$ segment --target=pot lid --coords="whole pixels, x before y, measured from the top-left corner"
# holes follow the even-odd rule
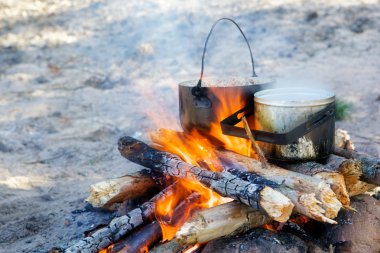
[[[305,106],[315,106],[327,104],[331,103],[335,101],[335,95],[332,91],[320,89],[304,88],[278,88],[274,89],[269,89],[260,91],[254,94],[254,101],[262,104],[274,106],[288,106],[292,107]]]

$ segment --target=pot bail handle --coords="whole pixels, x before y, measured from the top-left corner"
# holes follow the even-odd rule
[[[232,22],[239,30],[245,41],[249,50],[251,60],[252,68],[252,77],[257,77],[256,73],[255,73],[253,56],[251,48],[247,38],[246,37],[244,33],[240,27],[233,19],[229,18],[219,18],[213,25],[209,32],[207,37],[205,41],[202,57],[201,71],[199,80],[196,87],[193,88],[192,93],[195,96],[200,96],[203,94],[201,85],[203,77],[204,69],[204,60],[207,48],[207,45],[210,37],[214,29],[219,22],[225,20]]]

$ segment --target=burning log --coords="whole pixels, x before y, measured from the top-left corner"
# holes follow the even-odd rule
[[[380,186],[380,158],[374,157],[364,153],[357,152],[357,151],[338,148],[336,147],[333,152],[337,155],[342,156],[348,159],[355,159],[359,161],[361,166],[361,175],[360,179],[365,182],[379,186]]]
[[[152,178],[151,176],[145,175],[141,173],[135,173],[137,174],[127,175],[121,177],[104,181],[91,185],[90,194],[86,201],[95,207],[105,208],[109,208],[112,204],[125,201],[134,198],[145,195],[148,191],[157,188],[157,184]]]
[[[306,193],[301,190],[297,190],[286,187],[280,187],[276,189],[292,200],[295,207],[295,211],[317,220],[332,223],[337,223],[324,215],[325,210],[320,206],[321,202],[315,198],[315,193]],[[223,152],[210,148],[208,159],[212,158],[211,164],[215,167],[226,170],[231,173],[246,181],[250,181],[252,183],[256,183],[256,180],[261,177],[255,173],[246,173],[247,170],[245,166],[239,166],[239,163],[229,161],[229,160]],[[183,133],[161,128],[159,131],[153,132],[149,135],[154,143],[165,146],[164,140],[177,137],[184,141],[182,143],[191,144],[188,139]],[[265,168],[263,165],[262,167],[263,171]],[[343,186],[344,188],[344,181]]]
[[[119,151],[124,157],[131,161],[167,175],[178,178],[194,179],[223,196],[233,198],[256,209],[263,209],[274,220],[282,222],[287,220],[292,212],[294,206],[290,200],[285,196],[271,187],[261,184],[254,184],[243,180],[229,173],[223,172],[212,172],[184,162],[177,156],[154,149],[143,143],[131,137],[124,137],[119,140]]]
[[[161,239],[162,235],[160,224],[156,220],[135,232],[130,236],[125,239],[118,242],[108,248],[106,252],[109,253],[116,253],[120,252],[129,253],[139,253],[148,252],[149,247]]]
[[[108,226],[100,229],[93,233],[89,236],[79,241],[65,250],[65,253],[76,253],[85,252],[94,253],[109,246],[111,244],[116,242],[122,238],[125,234],[147,221],[151,219],[154,214],[155,206],[155,202],[160,199],[172,194],[176,185],[174,184],[163,190],[151,199],[150,201],[146,202],[139,207],[131,211],[127,214],[113,219]]]
[[[270,222],[271,219],[265,214],[252,208],[234,201],[197,212],[193,217],[184,224],[176,234],[175,240],[177,240],[180,245],[190,245],[198,243],[204,243],[214,239],[229,235],[232,235],[246,231],[252,228],[261,226]]]
[[[264,169],[259,161],[251,158],[227,151],[218,151],[218,156],[230,164],[243,167],[249,172],[253,172],[267,179],[288,187],[296,191],[303,193],[315,194],[315,196],[321,203],[322,207],[325,211],[324,215],[328,218],[331,219],[336,217],[342,205],[335,194],[327,183],[323,180],[317,178],[287,170],[271,164],[268,169]]]

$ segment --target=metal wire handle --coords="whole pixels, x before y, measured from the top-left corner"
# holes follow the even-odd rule
[[[227,20],[232,22],[239,30],[243,37],[246,43],[250,53],[252,68],[252,77],[257,77],[257,76],[254,69],[254,63],[252,51],[249,43],[244,33],[240,27],[233,19],[227,18],[221,18],[214,23],[206,39],[203,51],[202,60],[201,71],[199,80],[196,87],[194,87],[193,91],[193,95],[198,96],[202,93],[201,89],[201,85],[204,71],[204,60],[207,48],[208,41],[214,29],[219,22],[223,20]]]

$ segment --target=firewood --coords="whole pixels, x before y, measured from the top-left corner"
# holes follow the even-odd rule
[[[109,247],[106,252],[109,253],[116,253],[120,252],[127,253],[141,253],[148,252],[149,247],[150,247],[155,243],[161,239],[162,233],[160,225],[157,221],[153,221],[153,222],[141,228],[125,239],[120,241]]]
[[[334,150],[334,154],[344,157],[348,159],[355,159],[359,161],[361,166],[361,175],[360,180],[365,182],[379,186],[380,186],[380,158],[371,156],[367,154],[359,152],[352,150],[343,149],[339,148],[336,147]]]
[[[264,169],[259,161],[251,158],[228,151],[217,151],[219,157],[227,161],[229,160],[231,164],[238,165],[246,168],[248,172],[253,172],[267,179],[283,185],[300,192],[305,193],[315,194],[315,197],[321,202],[322,208],[326,211],[324,215],[331,220],[336,217],[342,205],[335,194],[327,183],[323,180],[299,173],[287,170],[271,164],[268,169]]]
[[[321,202],[316,199],[314,193],[306,193],[294,190],[289,188],[285,186],[281,186],[277,188],[275,188],[289,198],[295,206],[293,211],[319,221],[326,222],[333,224],[337,224],[335,221],[328,218],[324,215],[325,211],[321,206]],[[245,168],[238,167],[240,166],[229,167],[229,165],[224,165],[224,168],[231,173],[240,177],[245,180],[254,182],[255,177],[251,178],[254,173],[250,172],[247,172]]]
[[[349,205],[349,198],[346,196],[355,196],[366,192],[376,187],[375,185],[368,184],[364,182],[360,181],[361,171],[361,165],[359,161],[354,159],[348,159],[335,155],[331,155],[327,161],[324,165],[314,162],[301,163],[295,164],[281,164],[281,166],[291,170],[297,172],[305,174],[324,179],[330,184],[332,189],[336,194],[338,198],[341,202],[346,209]],[[345,187],[341,184],[341,177],[342,175],[344,179],[344,183]],[[335,176],[338,171],[341,176]],[[346,188],[346,191],[343,189]]]
[[[295,172],[311,176],[315,178],[318,178],[323,180],[329,184],[339,200],[345,208],[350,208],[350,201],[349,194],[346,187],[345,177],[341,170],[345,170],[344,172],[352,173],[352,170],[357,170],[357,166],[354,164],[346,164],[346,166],[343,166],[346,161],[347,160],[340,157],[337,157],[332,155],[329,159],[327,163],[323,165],[319,163],[315,162],[289,163],[277,163],[279,166]]]
[[[271,220],[266,214],[261,211],[258,211],[252,208],[234,201],[197,212],[193,217],[184,224],[176,234],[175,240],[177,240],[180,245],[190,245],[198,243],[202,243],[228,235],[231,235],[246,231],[246,230],[266,224]]]
[[[134,198],[141,196],[147,193],[148,190],[152,190],[157,188],[157,184],[150,176],[140,173],[136,173],[131,175],[125,175],[125,176],[96,183],[97,184],[91,185],[90,194],[86,201],[95,207],[104,208],[109,208],[112,204],[125,201]]]
[[[146,202],[139,207],[134,209],[127,214],[113,219],[108,226],[100,229],[89,236],[79,241],[65,250],[65,253],[76,253],[85,252],[94,253],[109,246],[111,244],[116,242],[122,238],[125,234],[147,221],[151,219],[154,214],[155,206],[155,202],[160,199],[172,195],[175,187],[175,183],[163,190],[151,199],[150,201]]]
[[[256,209],[264,209],[268,215],[275,220],[282,222],[287,220],[292,212],[294,206],[288,198],[279,192],[266,185],[254,184],[243,180],[229,173],[223,172],[212,172],[184,162],[177,156],[172,154],[154,149],[143,143],[131,137],[123,137],[118,141],[120,154],[131,161],[149,168],[153,170],[161,172],[166,175],[178,178],[182,178],[198,180],[199,182],[225,197],[229,197],[237,200]]]

